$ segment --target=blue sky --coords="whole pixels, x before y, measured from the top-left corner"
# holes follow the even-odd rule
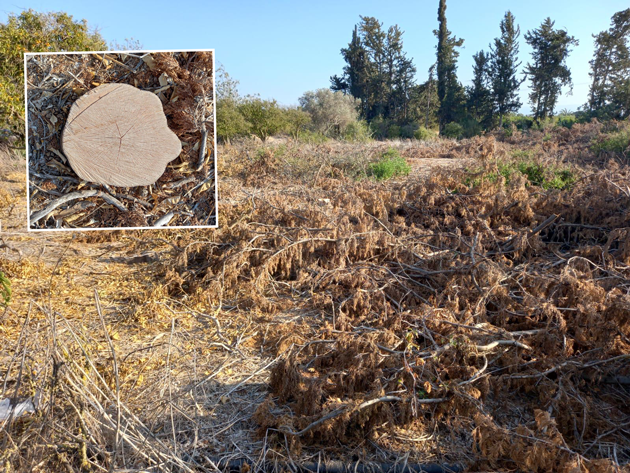
[[[232,77],[239,81],[241,94],[259,94],[264,98],[274,98],[284,105],[296,104],[299,97],[306,91],[329,86],[329,76],[341,73],[344,63],[339,51],[350,41],[353,27],[360,21],[359,15],[376,17],[387,27],[396,23],[403,31],[404,48],[418,69],[417,82],[426,80],[428,67],[435,61],[435,38],[432,32],[437,26],[437,0],[398,1],[390,3],[383,0],[347,1],[253,1],[239,0],[229,1],[177,2],[158,0],[152,2],[60,0],[3,0],[0,9],[0,22],[4,22],[9,13],[19,14],[22,10],[30,8],[39,11],[64,11],[98,29],[106,40],[123,42],[125,38],[133,37],[141,42],[145,49],[215,49],[217,59]],[[557,109],[574,109],[586,102],[589,84],[589,64],[593,51],[593,34],[608,28],[612,14],[628,7],[628,0],[608,0],[597,2],[590,0],[557,1],[553,0],[493,1],[447,0],[448,27],[457,36],[465,39],[464,48],[460,50],[458,76],[464,85],[469,84],[472,76],[472,55],[481,49],[487,50],[489,44],[499,33],[499,23],[507,9],[511,10],[521,29],[521,59],[524,67],[530,57],[531,50],[522,37],[526,31],[538,27],[547,16],[579,40],[568,61],[573,77],[574,87],[573,96],[562,94]],[[521,87],[523,111],[528,112],[527,98],[528,90],[526,81]]]

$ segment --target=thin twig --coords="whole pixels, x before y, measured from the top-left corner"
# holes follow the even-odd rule
[[[113,471],[120,441],[121,423],[120,392],[120,385],[116,352],[112,341],[109,335],[105,321],[102,312],[97,289],[94,289],[94,298],[97,312],[102,325],[103,330],[112,354],[112,364],[114,373],[116,392],[115,390],[116,402],[116,421],[115,442],[113,448],[113,454],[112,461],[110,465],[110,473]]]

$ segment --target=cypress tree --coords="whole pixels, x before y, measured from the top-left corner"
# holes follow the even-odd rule
[[[566,64],[566,60],[571,50],[571,45],[578,45],[578,41],[564,30],[555,30],[553,21],[548,17],[538,29],[526,33],[525,40],[533,49],[532,55],[533,63],[527,63],[526,73],[530,80],[531,92],[529,96],[534,113],[534,119],[538,121],[553,115],[554,109],[563,86],[572,87],[571,73]]]
[[[613,14],[610,29],[594,35],[595,41],[595,47],[594,58],[590,61],[591,69],[590,76],[592,80],[589,93],[588,108],[592,111],[613,118],[622,119],[630,117],[630,53],[629,49],[630,35],[630,8]]]
[[[493,110],[493,106],[492,93],[490,87],[490,57],[482,50],[473,56],[474,61],[473,70],[473,79],[472,86],[468,88],[467,107],[468,111],[472,117],[480,123],[484,128],[488,128],[492,124]]]
[[[361,117],[366,118],[369,105],[368,83],[369,77],[367,52],[359,35],[358,26],[354,27],[352,39],[347,48],[342,48],[341,53],[346,62],[343,77],[335,76],[331,77],[331,89],[336,91],[339,90],[348,93],[359,100],[361,105]]]
[[[518,96],[518,91],[524,79],[519,80],[516,76],[521,63],[517,60],[519,51],[518,38],[520,34],[520,28],[516,26],[514,16],[508,10],[500,24],[501,36],[494,39],[494,47],[490,46],[490,59],[492,90],[492,95],[500,121],[499,126],[502,127],[504,115],[509,113],[518,111],[522,104]]]
[[[438,40],[437,49],[437,90],[439,102],[439,109],[438,113],[440,132],[446,123],[453,121],[459,118],[461,107],[463,100],[463,92],[462,87],[459,83],[456,75],[458,52],[455,48],[462,46],[464,41],[453,36],[447,27],[446,12],[446,0],[439,0],[438,16],[439,28],[433,31]]]
[[[344,91],[361,101],[361,117],[368,120],[378,117],[389,119],[404,119],[408,112],[408,104],[416,70],[412,62],[403,51],[402,37],[403,33],[397,25],[389,27],[387,31],[383,30],[382,23],[373,17],[361,17],[361,23],[354,28],[352,39],[347,48],[343,48],[341,52],[346,64],[343,77],[335,76],[331,77],[331,89]]]

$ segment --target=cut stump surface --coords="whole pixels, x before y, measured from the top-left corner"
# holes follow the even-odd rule
[[[148,185],[155,183],[164,172],[167,164],[179,156],[181,149],[181,142],[168,127],[160,99],[153,93],[140,90],[127,84],[105,84],[95,88],[78,99],[73,105],[68,116],[62,136],[62,148],[72,168],[78,176],[87,181],[115,186],[128,187]]]

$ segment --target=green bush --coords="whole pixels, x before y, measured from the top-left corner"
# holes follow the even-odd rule
[[[556,125],[559,127],[572,128],[573,125],[578,121],[575,115],[573,114],[562,114],[557,116],[557,120]]]
[[[402,126],[400,132],[400,136],[401,138],[410,139],[414,138],[414,134],[418,129],[418,124],[414,122],[415,123],[410,123]]]
[[[284,127],[286,132],[294,139],[298,139],[301,133],[303,133],[311,122],[311,116],[306,112],[299,108],[293,107],[284,107]]]
[[[23,53],[28,52],[75,51],[101,51],[107,49],[107,44],[98,32],[89,28],[85,20],[75,21],[72,16],[62,12],[41,13],[30,9],[17,15],[9,13],[6,22],[0,24],[0,123],[20,138],[24,138],[24,116],[25,112],[24,95]]]
[[[387,136],[390,124],[390,120],[386,120],[379,116],[371,120],[369,125],[371,130],[372,135],[379,140],[385,139]]]
[[[557,189],[562,190],[571,188],[575,182],[576,178],[574,174],[569,170],[565,169],[566,170],[553,170],[553,176],[549,179],[547,179],[543,184],[544,189]]]
[[[12,293],[10,280],[0,271],[0,296],[2,300],[0,304],[6,306],[10,302]]]
[[[369,142],[372,138],[372,133],[369,126],[367,122],[363,120],[358,120],[360,121],[353,122],[347,125],[345,129],[343,134],[343,138],[345,141],[356,142]]]
[[[525,162],[527,161],[518,163],[517,167],[518,171],[525,175],[530,183],[537,186],[541,186],[545,181],[545,168],[540,164],[532,162]]]
[[[415,131],[414,136],[417,140],[428,141],[437,138],[438,134],[435,130],[428,129],[423,126],[421,126]]]
[[[322,133],[309,130],[304,130],[299,134],[298,141],[303,143],[314,144],[321,144],[330,141],[328,137]]]
[[[239,104],[237,109],[249,124],[249,131],[258,137],[264,142],[270,136],[272,136],[282,130],[285,126],[285,115],[282,109],[278,105],[276,100],[264,100],[259,97],[251,96],[245,99]]]
[[[546,190],[551,189],[565,190],[571,188],[576,180],[574,173],[568,169],[563,169],[552,166],[546,166],[532,160],[530,152],[523,150],[518,150],[512,154],[516,158],[516,162],[499,162],[497,165],[497,172],[489,172],[480,177],[468,177],[464,180],[464,184],[471,187],[476,187],[480,185],[483,179],[488,182],[496,183],[500,175],[505,179],[506,185],[510,183],[516,173],[524,175],[527,179],[530,185],[541,187]]]
[[[442,131],[441,135],[448,138],[452,138],[459,139],[463,137],[464,130],[461,124],[454,122],[452,122],[445,125]]]
[[[470,138],[476,136],[481,135],[483,131],[483,127],[479,121],[473,118],[469,118],[463,121],[462,128],[463,128],[462,135],[465,138]]]
[[[392,139],[400,138],[401,136],[401,127],[395,124],[391,124],[393,125],[390,125],[387,131],[387,138]]]
[[[396,176],[404,176],[410,174],[411,168],[404,158],[400,156],[397,150],[391,148],[386,152],[385,152],[380,160],[374,163],[370,164],[368,171],[368,175],[373,177],[377,180],[386,180]]]
[[[508,132],[512,130],[512,124],[519,130],[524,131],[532,128],[535,124],[533,118],[526,115],[520,114],[509,114],[504,117],[503,126],[504,130]]]
[[[626,128],[610,134],[605,138],[594,142],[590,148],[592,152],[596,154],[611,153],[627,156],[630,156],[630,128]]]

